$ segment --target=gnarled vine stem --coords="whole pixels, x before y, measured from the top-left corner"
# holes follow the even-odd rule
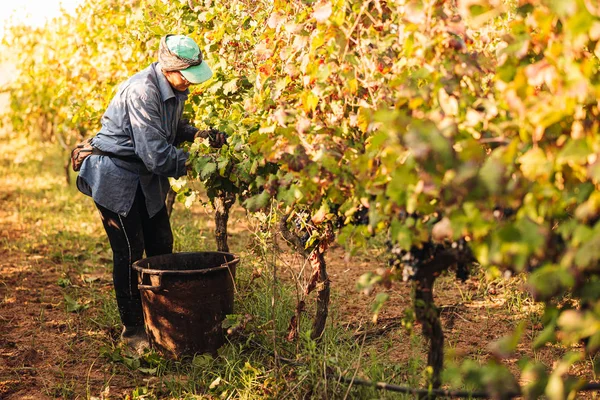
[[[313,246],[311,251],[307,251],[300,238],[291,231],[287,225],[290,214],[286,214],[282,216],[279,225],[279,229],[282,235],[292,248],[308,260],[311,267],[311,277],[305,289],[305,295],[307,295],[315,289],[317,293],[316,304],[316,311],[313,320],[311,335],[311,339],[319,339],[323,335],[328,314],[328,308],[330,297],[330,283],[326,268],[325,253],[334,238],[334,236],[331,229],[327,229],[325,234],[318,243],[317,245]],[[296,306],[296,314],[299,314],[303,309],[303,307]],[[294,315],[297,322],[300,320],[300,315]],[[295,336],[294,332],[290,332],[289,338]],[[297,329],[297,325],[292,329]]]

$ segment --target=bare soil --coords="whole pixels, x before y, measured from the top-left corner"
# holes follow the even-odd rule
[[[144,378],[122,366],[106,362],[100,347],[108,340],[116,343],[119,333],[110,328],[100,328],[85,322],[82,313],[69,313],[65,311],[64,293],[56,283],[65,275],[49,244],[30,249],[18,249],[4,245],[0,249],[0,399],[100,398],[126,398],[136,386],[144,385]],[[485,284],[478,279],[471,279],[463,284],[450,277],[440,279],[436,287],[436,300],[441,312],[447,347],[460,358],[467,357],[482,360],[490,357],[489,344],[511,332],[520,320],[528,321],[518,355],[504,361],[517,374],[516,360],[524,354],[552,365],[566,350],[558,348],[546,348],[534,353],[531,349],[531,340],[541,327],[533,316],[540,310],[528,299],[515,299],[510,285],[501,283]],[[362,255],[350,259],[339,245],[328,252],[327,259],[332,289],[333,321],[356,333],[357,337],[364,337],[367,344],[393,342],[393,347],[380,346],[381,352],[400,365],[407,364],[416,356],[426,359],[424,343],[416,346],[401,323],[406,309],[411,303],[410,284],[398,283],[386,291],[390,297],[377,322],[373,324],[371,306],[375,293],[367,296],[356,290],[356,281],[363,273],[381,266],[382,261],[376,256]],[[8,244],[23,235],[35,234],[35,229],[21,224],[11,205],[11,191],[0,183],[0,238],[4,239],[0,244]],[[102,293],[111,291],[111,277],[108,270],[94,272],[94,283]],[[590,366],[582,364],[571,373],[591,378]],[[86,285],[85,277],[70,275],[74,285]],[[241,235],[244,227],[236,222],[230,234]],[[95,306],[85,311],[86,321],[94,318]],[[393,383],[403,384],[403,377],[399,375]],[[283,277],[289,272],[284,269],[280,272]],[[414,332],[421,333],[418,324]],[[313,302],[314,294],[306,299]]]
[[[89,324],[83,323],[83,315],[65,312],[64,295],[57,283],[63,276],[59,261],[53,256],[50,244],[32,249],[16,249],[9,245],[21,236],[35,234],[33,227],[20,224],[10,202],[10,189],[0,184],[0,262],[0,399],[87,398],[109,393],[116,398],[123,398],[138,382],[134,375],[127,373],[126,369],[114,372],[113,367],[100,359],[100,344],[106,341],[107,336],[114,339],[118,336],[117,332],[90,329]],[[104,273],[96,282],[101,290],[110,291],[110,275]],[[74,285],[85,284],[82,280],[73,276]],[[109,390],[105,390],[105,382],[110,382]]]

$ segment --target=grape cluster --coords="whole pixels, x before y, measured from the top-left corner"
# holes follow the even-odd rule
[[[369,208],[362,205],[358,206],[355,212],[353,213],[349,222],[346,222],[346,216],[342,213],[339,212],[340,205],[330,205],[330,211],[336,216],[333,222],[336,229],[340,229],[347,225],[369,225]]]
[[[360,205],[352,217],[352,221],[351,224],[354,225],[369,225],[369,208]]]
[[[412,212],[410,213],[403,209],[402,209],[397,213],[398,220],[403,221],[404,221],[409,218],[415,219],[415,220],[420,218],[420,216],[418,213],[414,212]]]
[[[516,211],[511,207],[504,207],[496,206],[493,211],[493,214],[495,218],[500,220],[509,218],[514,215],[515,215]]]
[[[469,276],[470,270],[469,268],[472,263],[471,253],[467,243],[464,238],[458,240],[449,244],[435,243],[431,241],[426,242],[422,242],[420,246],[414,245],[408,250],[402,249],[396,244],[388,240],[386,246],[390,255],[388,265],[402,271],[402,277],[403,281],[407,281],[414,278],[414,277],[422,266],[435,259],[439,254],[450,249],[456,253],[456,278],[464,282]]]
[[[386,246],[391,256],[388,261],[388,265],[402,270],[402,276],[403,282],[413,278],[421,266],[434,258],[437,252],[442,250],[443,246],[430,242],[424,242],[421,247],[413,245],[408,251],[399,247],[395,244],[388,240]]]
[[[464,282],[468,279],[470,272],[470,268],[475,260],[472,254],[466,238],[463,237],[455,241],[446,240],[442,242],[427,241],[414,245],[408,250],[401,248],[395,243],[388,241],[386,244],[390,257],[388,263],[390,267],[394,267],[402,272],[402,277],[404,281],[413,279],[423,265],[435,259],[442,251],[452,255],[452,265],[447,265],[455,271],[456,278]],[[400,210],[397,216],[399,221],[404,221],[410,218],[415,219],[421,219],[422,222],[432,226],[442,219],[442,213],[438,212],[433,213],[429,216],[422,217],[417,213],[410,213],[405,210]],[[507,219],[513,217],[517,211],[511,207],[496,206],[493,210],[493,216],[499,220]]]
[[[306,248],[306,245],[311,236],[308,232],[304,231],[301,236],[299,236],[300,243]]]
[[[308,225],[310,221],[310,217],[308,213],[298,213],[294,221],[295,233],[299,240],[302,245],[306,248],[306,245],[311,236],[310,231],[309,233]]]
[[[467,280],[469,276],[470,270],[469,272],[468,264],[463,260],[458,260],[456,267],[456,278],[463,282]],[[459,252],[459,254],[466,254],[470,252],[470,250],[466,241],[464,238],[459,239],[459,240],[452,243],[451,247]]]

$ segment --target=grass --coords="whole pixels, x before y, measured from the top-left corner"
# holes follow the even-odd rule
[[[409,331],[397,325],[382,332],[372,325],[361,326],[363,334],[354,326],[340,324],[343,315],[347,315],[348,298],[334,291],[325,335],[318,344],[309,338],[313,300],[300,325],[300,338],[293,343],[285,340],[298,295],[291,272],[299,270],[299,261],[277,251],[273,231],[257,229],[270,223],[268,215],[248,216],[238,207],[234,209],[230,222],[231,237],[230,246],[241,258],[236,279],[236,314],[241,319],[252,316],[242,331],[229,337],[216,358],[200,355],[177,361],[149,352],[140,357],[130,354],[119,343],[120,323],[112,286],[112,255],[97,212],[91,200],[78,192],[72,181],[67,185],[63,168],[68,154],[55,146],[28,141],[23,138],[0,136],[0,247],[6,268],[0,276],[0,307],[9,305],[32,318],[23,318],[19,315],[0,315],[0,340],[4,327],[16,328],[23,339],[5,347],[7,353],[19,351],[18,365],[0,370],[0,382],[15,378],[20,369],[37,367],[39,376],[18,380],[20,387],[36,388],[40,394],[51,398],[208,399],[315,398],[321,399],[413,398],[362,386],[352,385],[335,380],[333,376],[344,376],[418,387],[425,381],[426,351],[418,325]],[[444,382],[459,388],[476,388],[470,383],[461,382],[461,360],[470,359],[475,369],[490,358],[484,333],[493,335],[498,328],[514,326],[521,320],[529,321],[525,339],[531,342],[537,334],[542,310],[521,290],[523,278],[486,280],[482,273],[465,283],[458,283],[452,274],[445,274],[436,281],[437,305],[450,304],[442,313],[446,334],[447,369]],[[177,203],[172,219],[175,251],[198,251],[215,248],[211,210],[197,203],[190,210]],[[375,251],[360,250],[352,261],[373,269],[385,261],[385,251],[380,237]],[[410,304],[410,297],[400,298],[397,291],[387,303]],[[542,349],[531,354],[535,359],[548,360],[548,353]],[[31,360],[21,357],[29,349],[41,349]],[[468,332],[453,329],[454,324],[473,329]],[[593,360],[582,361],[588,369]]]
[[[331,379],[329,372],[378,380],[401,377],[410,382],[419,382],[422,363],[415,358],[407,369],[388,362],[377,344],[356,340],[352,333],[334,323],[338,304],[332,304],[330,323],[320,345],[310,339],[310,317],[301,320],[301,338],[294,344],[285,340],[288,323],[295,306],[296,290],[292,283],[273,279],[273,266],[283,267],[273,247],[271,233],[253,229],[260,221],[250,220],[239,208],[232,216],[236,226],[241,222],[249,231],[232,236],[230,247],[239,250],[241,261],[237,275],[236,314],[253,316],[245,331],[230,338],[217,357],[198,356],[175,362],[151,351],[140,357],[129,354],[118,342],[120,324],[111,284],[111,252],[97,213],[90,199],[78,193],[73,183],[67,184],[63,167],[67,154],[53,145],[29,142],[20,137],[1,137],[0,144],[3,154],[0,160],[1,194],[4,204],[10,206],[2,216],[0,228],[12,230],[12,238],[0,237],[0,244],[8,256],[23,261],[35,282],[44,282],[39,275],[52,270],[50,288],[27,288],[33,291],[41,289],[39,302],[49,304],[35,315],[35,323],[39,334],[51,322],[57,324],[65,340],[51,350],[59,354],[53,373],[46,375],[40,391],[47,396],[61,398],[96,398],[109,389],[114,392],[121,385],[131,399],[175,398],[179,399],[210,398],[260,399],[265,398],[397,398],[399,396],[369,388],[348,385]],[[172,219],[176,251],[195,251],[214,248],[211,212],[198,205],[189,210],[177,204]],[[3,298],[14,298],[16,288],[4,285]],[[73,363],[82,363],[80,377],[71,371]],[[260,279],[252,279],[252,272],[259,269],[264,271]],[[385,339],[387,348],[393,346],[392,339]],[[276,360],[275,353],[288,361]]]

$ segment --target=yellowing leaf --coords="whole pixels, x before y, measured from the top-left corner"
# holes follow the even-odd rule
[[[286,18],[282,15],[277,12],[273,12],[269,18],[267,22],[267,26],[272,29],[274,29],[278,27]]]
[[[219,377],[218,377],[214,380],[213,380],[209,386],[209,389],[213,389],[218,386],[221,382],[221,378]]]
[[[438,92],[438,99],[440,106],[445,114],[449,115],[454,116],[458,115],[458,109],[459,107],[457,99],[453,96],[451,96],[441,87]]]
[[[368,110],[364,108],[360,108],[358,112],[357,119],[357,126],[362,130],[360,131],[366,132],[368,128],[369,124],[369,119]]]
[[[319,100],[318,97],[311,92],[305,92],[303,96],[302,97],[302,103],[304,111],[307,112],[313,111],[316,109]]]
[[[331,2],[327,1],[326,1],[319,4],[314,7],[313,17],[319,22],[324,22],[329,19],[332,13],[332,7]]]
[[[534,180],[541,178],[546,179],[549,177],[552,170],[552,163],[547,159],[546,155],[542,149],[536,147],[536,148],[531,149],[519,158],[520,168],[523,174],[527,179]]]
[[[353,78],[346,81],[346,84],[350,93],[351,94],[355,94],[358,90],[358,83],[357,79]]]
[[[319,224],[323,222],[326,216],[329,211],[329,206],[328,208],[326,204],[323,204],[316,213],[312,216],[311,220],[316,224]]]
[[[237,86],[237,78],[235,78],[223,85],[223,92],[225,95],[236,92],[238,87]]]

